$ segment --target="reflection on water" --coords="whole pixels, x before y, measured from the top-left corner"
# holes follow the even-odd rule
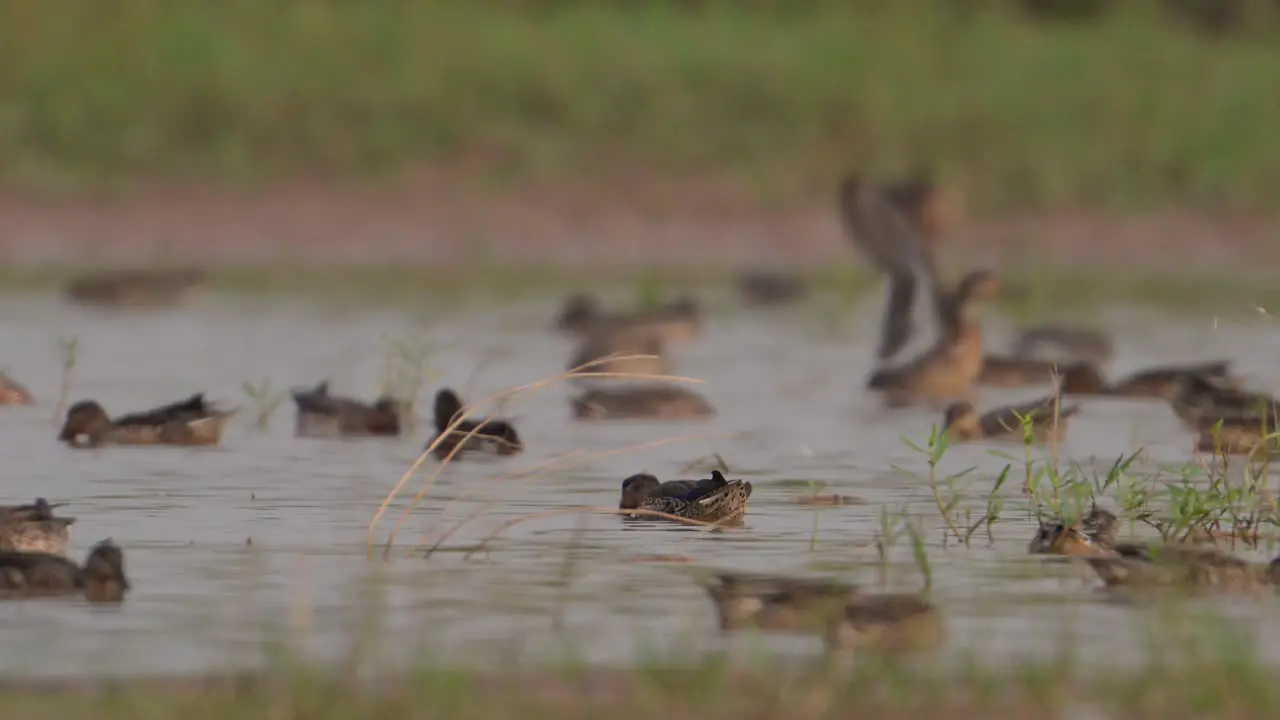
[[[250,304],[219,298],[189,309],[118,315],[62,306],[48,296],[0,300],[1,363],[38,395],[36,407],[0,408],[0,432],[6,476],[5,503],[40,497],[73,502],[72,555],[78,559],[100,538],[112,537],[125,548],[134,590],[122,608],[96,608],[77,601],[0,603],[0,671],[44,674],[182,672],[262,660],[265,637],[296,632],[319,657],[342,657],[361,630],[390,658],[447,650],[458,662],[543,656],[567,636],[579,655],[599,663],[624,663],[647,651],[711,649],[720,645],[712,609],[693,580],[701,567],[799,573],[820,567],[857,582],[876,583],[874,540],[883,503],[919,512],[930,528],[938,522],[923,463],[899,438],[924,438],[939,416],[923,409],[884,415],[861,389],[877,330],[871,308],[833,328],[809,308],[759,314],[736,311],[713,317],[703,338],[673,354],[678,372],[708,380],[700,389],[718,406],[712,423],[573,423],[564,386],[554,386],[511,409],[528,450],[516,459],[453,465],[406,523],[400,545],[431,541],[446,527],[484,508],[429,561],[368,562],[365,552],[366,523],[430,434],[425,425],[399,440],[320,441],[293,438],[292,404],[283,404],[266,432],[253,427],[250,411],[235,419],[220,448],[72,451],[54,443],[60,336],[80,339],[72,398],[93,397],[117,414],[203,391],[226,404],[246,404],[241,384],[269,378],[277,389],[331,378],[335,392],[373,396],[384,368],[378,340],[388,334],[419,334],[442,344],[431,364],[439,378],[471,399],[560,372],[571,348],[548,328],[556,299],[462,313],[441,311],[427,323],[390,310],[342,313],[285,302]],[[1134,658],[1149,611],[1102,601],[1079,566],[1027,558],[1024,547],[1034,527],[1012,482],[995,544],[942,548],[937,531],[930,534],[936,599],[949,618],[954,646],[995,659],[1054,652],[1065,636],[1082,638],[1084,651]],[[708,534],[684,527],[625,522],[609,515],[557,515],[517,524],[469,559],[464,552],[509,519],[573,505],[614,506],[622,477],[641,470],[672,478],[691,460],[715,452],[756,485],[746,531]],[[1110,319],[1119,341],[1116,375],[1146,363],[1231,357],[1263,387],[1280,385],[1271,332],[1190,322],[1125,312]],[[1061,452],[1070,459],[1103,464],[1141,444],[1156,463],[1188,460],[1192,441],[1166,406],[1155,403],[1087,400]],[[606,450],[682,434],[702,435],[686,442],[601,457],[527,481],[494,479],[573,449]],[[975,467],[975,494],[1007,463],[982,444],[954,448],[944,460],[943,473]],[[1225,606],[1251,622],[1261,638],[1280,641],[1271,601]],[[813,488],[865,498],[868,504],[814,510],[794,501]],[[629,564],[635,554],[683,555],[689,564]],[[916,586],[919,577],[908,566],[889,575],[900,588]],[[1015,400],[1038,391],[987,391],[984,402]],[[810,651],[817,641],[781,638],[778,646]],[[988,334],[998,347],[1008,328],[994,321]],[[382,539],[398,516],[397,508],[378,529]],[[905,544],[893,552],[910,565]]]

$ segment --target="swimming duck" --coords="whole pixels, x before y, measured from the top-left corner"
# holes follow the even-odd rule
[[[1214,422],[1225,415],[1241,415],[1270,413],[1272,419],[1280,413],[1280,399],[1265,393],[1244,390],[1217,377],[1191,374],[1178,377],[1177,389],[1169,399],[1175,414],[1191,427],[1195,428],[1204,421]]]
[[[647,384],[621,388],[597,388],[588,390],[572,400],[574,418],[586,420],[621,419],[704,420],[713,418],[716,413],[714,407],[702,396],[688,389],[673,385]]]
[[[187,399],[150,410],[126,415],[111,419],[100,404],[92,400],[78,401],[68,409],[65,421],[59,436],[59,440],[74,448],[93,448],[108,445],[192,445],[205,446],[218,444],[224,428],[234,411],[223,411],[205,402],[204,393],[197,393]]]
[[[577,293],[569,298],[557,318],[556,328],[582,338],[601,329],[635,332],[655,338],[665,344],[672,344],[693,340],[701,331],[701,318],[697,304],[692,298],[682,297],[660,308],[623,314],[605,314],[592,296]]]
[[[662,342],[649,334],[634,331],[601,329],[588,334],[579,344],[565,369],[571,371],[593,361],[601,361],[584,369],[582,373],[602,373],[650,376],[671,374],[673,365],[665,355]],[[572,378],[574,383],[592,382],[599,378]]]
[[[1029,420],[1033,439],[1037,442],[1063,441],[1069,419],[1079,412],[1079,406],[1063,404],[1054,394],[1023,404],[1000,407],[980,415],[970,401],[961,401],[951,404],[944,415],[943,430],[953,442],[986,439],[1008,439],[1022,441],[1025,436],[1023,420]]]
[[[58,555],[65,555],[69,537],[69,527],[77,521],[75,517],[55,517],[53,509],[64,504],[51,504],[44,498],[37,498],[33,503],[24,505],[0,506],[0,551],[40,552]]]
[[[1058,371],[1058,363],[1054,361],[1003,355],[985,354],[983,362],[983,367],[978,379],[979,384],[1004,388],[1013,388],[1047,384],[1054,380]]]
[[[911,593],[868,593],[853,585],[832,581],[747,574],[719,574],[702,585],[715,605],[722,632],[750,627],[773,631],[822,633],[829,649],[840,650],[867,648],[892,652],[930,649],[939,645],[945,637],[945,625],[935,607],[920,595]]]
[[[1195,417],[1191,424],[1197,434],[1197,451],[1224,454],[1250,455],[1257,450],[1269,454],[1276,449],[1277,443],[1275,436],[1279,428],[1277,413],[1273,407],[1263,412],[1233,412],[1221,410]]]
[[[1014,341],[1012,354],[1015,358],[1052,360],[1065,363],[1080,362],[1102,364],[1110,361],[1114,354],[1114,347],[1110,336],[1100,330],[1063,326],[1040,326],[1021,330]]]
[[[324,381],[311,388],[295,390],[291,393],[297,407],[295,434],[299,437],[380,436],[399,436],[401,432],[401,405],[399,401],[386,396],[378,397],[372,405],[349,397],[330,395],[328,382]]]
[[[1272,585],[1280,581],[1280,557],[1267,565],[1252,563],[1211,546],[1175,543],[1152,548],[1150,554],[1145,556],[1092,556],[1085,559],[1109,589],[1138,589],[1180,587],[1184,589],[1211,589],[1228,592],[1249,591],[1264,585]]]
[[[856,594],[844,607],[837,621],[830,626],[826,639],[828,647],[835,650],[872,649],[893,654],[933,650],[940,646],[946,639],[945,622],[936,607],[921,595],[914,593]]]
[[[1028,545],[1029,554],[1048,554],[1074,556],[1108,556],[1145,557],[1149,555],[1149,547],[1146,543],[1122,542],[1118,540],[1119,519],[1110,511],[1094,506],[1088,514],[1078,522],[1069,524],[1060,521],[1047,523],[1042,520],[1036,535]]]
[[[749,305],[759,306],[788,304],[802,299],[808,294],[809,288],[804,278],[796,274],[765,270],[753,270],[745,272],[739,276],[737,283],[740,294]]]
[[[1223,383],[1234,382],[1229,376],[1230,361],[1216,361],[1196,364],[1160,366],[1137,372],[1119,381],[1108,383],[1096,366],[1086,363],[1074,363],[1061,368],[1061,393],[1066,394],[1098,395],[1149,398],[1171,398],[1180,390],[1182,379],[1190,375],[1207,376]]]
[[[623,481],[619,509],[638,509],[654,511],[704,522],[716,522],[741,519],[745,514],[753,485],[743,480],[728,481],[719,470],[712,470],[712,478],[699,480],[680,480],[661,482],[653,475],[646,473],[632,475]]]
[[[31,405],[35,400],[26,387],[9,376],[4,370],[0,370],[0,406],[9,405]]]
[[[722,572],[701,584],[715,605],[721,630],[728,631],[751,627],[769,631],[824,633],[838,617],[845,604],[860,591],[856,586],[832,581]]]
[[[453,457],[457,459],[465,454],[474,452],[502,456],[513,455],[523,451],[523,445],[514,427],[509,420],[498,418],[482,418],[475,420],[463,420],[436,446],[433,452],[438,459],[443,460],[460,444],[464,444]],[[437,431],[432,441],[444,435],[456,417],[463,412],[464,406],[458,395],[449,388],[442,388],[437,392],[434,402],[434,419]],[[467,437],[474,430],[474,435]]]
[[[73,282],[65,291],[68,299],[76,303],[115,307],[160,307],[180,304],[188,300],[196,286],[204,280],[205,274],[197,269],[155,270],[134,269],[99,272],[85,276]]]
[[[60,555],[37,552],[0,551],[0,596],[7,598],[46,597],[82,594],[89,602],[121,602],[130,585],[125,575],[123,551],[109,540],[103,540],[89,552],[83,567]]]
[[[969,398],[972,394],[973,384],[981,375],[984,358],[980,323],[972,314],[974,301],[992,298],[998,290],[998,280],[991,272],[979,270],[967,274],[953,293],[946,295],[939,319],[942,333],[936,344],[919,356],[903,365],[881,369],[872,374],[867,383],[867,388],[884,392],[886,406],[896,407],[923,402],[931,404]],[[895,313],[891,308],[887,315],[892,317]]]

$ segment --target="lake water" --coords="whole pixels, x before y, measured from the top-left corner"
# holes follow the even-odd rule
[[[1016,482],[1006,486],[1007,506],[994,542],[944,548],[925,461],[900,439],[924,439],[940,414],[922,409],[885,413],[862,389],[877,332],[878,296],[852,313],[833,315],[813,306],[754,312],[720,302],[700,340],[672,351],[678,373],[706,380],[699,388],[720,411],[715,421],[698,423],[578,423],[568,415],[569,386],[555,385],[511,408],[527,450],[513,459],[452,464],[407,520],[391,562],[367,559],[366,530],[372,515],[430,436],[425,422],[404,438],[336,441],[296,439],[288,399],[260,430],[241,385],[269,378],[277,390],[330,378],[335,392],[371,397],[379,390],[385,336],[427,338],[438,345],[423,400],[445,383],[472,399],[561,372],[572,344],[549,329],[558,299],[404,310],[346,309],[300,301],[209,297],[188,308],[117,314],[65,305],[51,294],[0,298],[1,364],[38,395],[34,408],[0,408],[5,502],[69,501],[61,512],[77,517],[69,554],[79,561],[95,541],[109,536],[125,548],[133,591],[119,608],[94,607],[78,600],[0,602],[0,672],[44,675],[179,673],[261,662],[271,639],[290,643],[319,658],[346,659],[356,647],[382,663],[427,655],[476,664],[554,657],[565,649],[596,664],[622,664],[652,652],[699,653],[758,640],[719,638],[712,608],[693,578],[706,569],[829,574],[868,585],[880,582],[875,544],[883,504],[917,513],[927,529],[936,601],[948,618],[952,649],[995,661],[1056,652],[1066,636],[1107,659],[1136,658],[1152,609],[1104,601],[1087,569],[1026,556],[1034,526]],[[96,398],[114,415],[178,399],[197,391],[242,410],[215,449],[144,448],[73,451],[55,442],[61,337],[79,339],[71,399]],[[744,532],[709,533],[681,526],[630,522],[605,514],[560,514],[511,525],[480,554],[463,553],[510,519],[578,505],[616,506],[621,478],[645,469],[665,479],[706,473],[685,466],[715,452],[756,485]],[[1103,319],[1118,339],[1113,376],[1144,365],[1229,357],[1260,387],[1280,387],[1280,333],[1259,322],[1232,323],[1120,309]],[[1190,460],[1192,439],[1164,403],[1086,400],[1061,450],[1063,457],[1102,466],[1141,445],[1151,464]],[[972,495],[983,495],[1006,462],[991,451],[1023,452],[1019,446],[976,444],[951,449],[940,470],[950,473],[974,467]],[[1270,597],[1262,602],[1212,601],[1249,627],[1272,659],[1280,658],[1280,622]],[[602,456],[528,480],[494,481],[574,449],[597,452],[679,435],[697,436],[658,447]],[[886,587],[914,590],[920,584],[906,540],[894,547]],[[865,504],[814,510],[795,501],[815,488],[864,498]],[[405,552],[480,509],[429,561]],[[407,500],[438,463],[428,460],[375,533],[381,543]],[[821,647],[814,639],[778,637],[766,641],[802,656]],[[991,348],[1005,345],[1010,325],[996,313],[986,327]],[[1043,390],[987,390],[982,404],[1023,399]],[[637,554],[685,555],[685,564],[628,563]]]

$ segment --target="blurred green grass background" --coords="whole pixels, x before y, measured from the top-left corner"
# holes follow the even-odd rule
[[[190,182],[249,188],[296,177],[383,177],[421,163],[456,165],[492,184],[580,179],[618,168],[656,179],[694,175],[733,178],[765,198],[794,199],[823,190],[846,167],[884,174],[926,165],[964,188],[975,208],[1078,207],[1123,210],[1179,205],[1275,210],[1280,179],[1280,57],[1271,28],[1259,19],[1235,34],[1207,33],[1154,0],[1112,0],[1104,17],[1078,22],[1036,20],[1019,7],[1049,0],[815,0],[668,0],[380,1],[144,0],[37,2],[0,1],[0,186],[36,194],[117,192],[150,183]]]

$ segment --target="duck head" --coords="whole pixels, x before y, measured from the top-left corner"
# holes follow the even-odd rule
[[[639,473],[626,478],[622,483],[619,509],[636,509],[647,499],[657,496],[661,490],[661,483],[654,475],[646,473]]]
[[[557,318],[556,327],[563,330],[578,331],[584,329],[597,319],[599,315],[599,310],[594,298],[585,294],[579,293],[571,296],[566,302]]]
[[[980,418],[974,406],[968,401],[958,401],[949,405],[945,410],[942,431],[956,439],[964,439],[975,438],[981,435]]]
[[[93,602],[119,602],[123,600],[126,591],[130,589],[130,585],[125,575],[123,551],[109,539],[97,543],[86,559],[83,571],[87,599]]]
[[[112,424],[110,418],[100,404],[92,400],[77,402],[69,408],[62,428],[57,439],[75,447],[93,447],[99,445]]]
[[[457,415],[463,411],[463,404],[459,396],[449,388],[442,388],[437,393],[434,400],[433,414],[437,432],[442,434],[454,420]]]

